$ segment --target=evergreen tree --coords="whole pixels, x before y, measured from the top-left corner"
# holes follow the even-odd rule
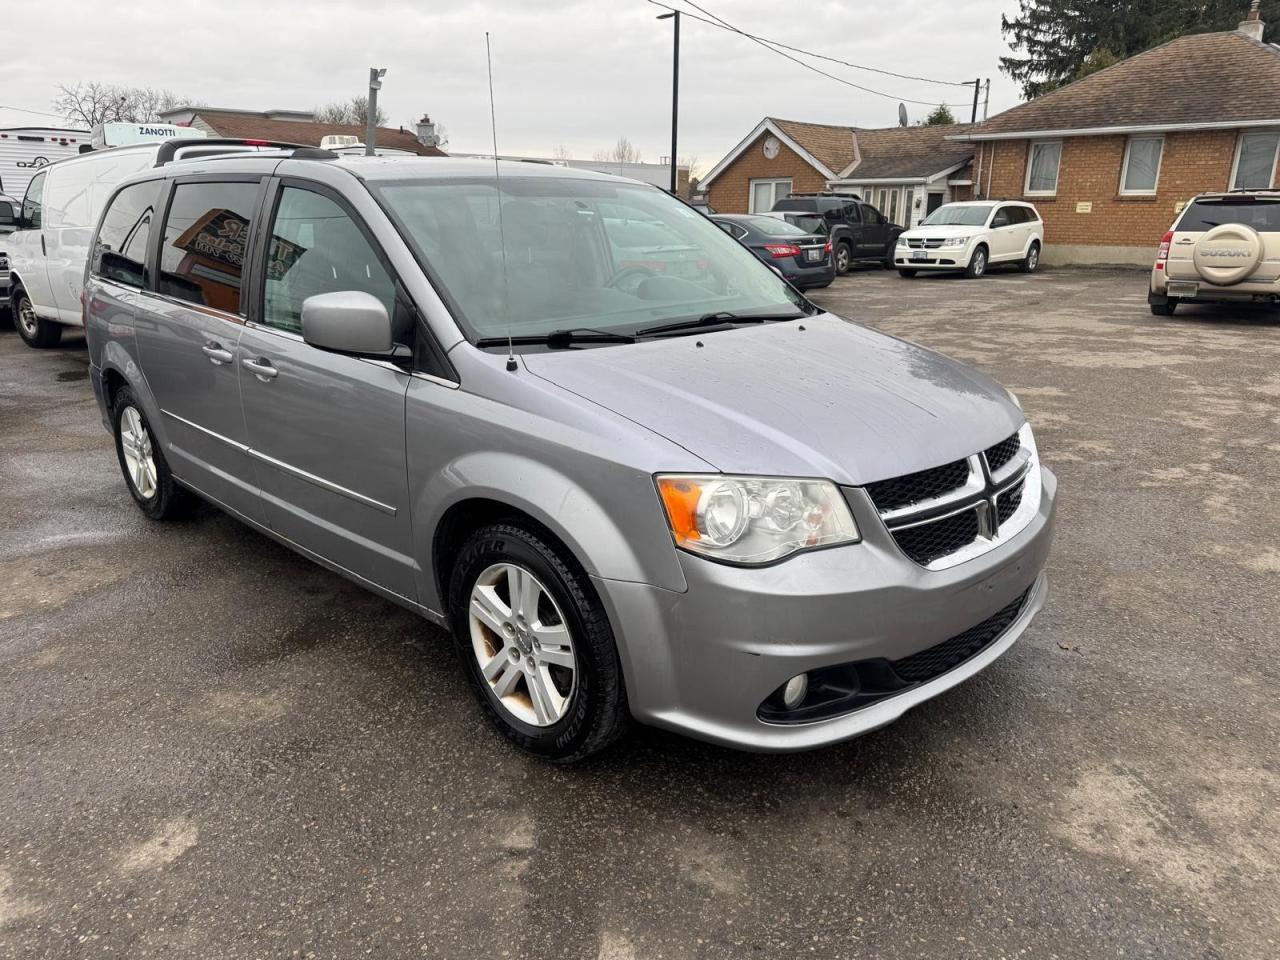
[[[1232,30],[1248,13],[1248,0],[1139,0],[1118,4],[1111,0],[1020,0],[1017,17],[1002,16],[1001,28],[1015,54],[1000,58],[1000,70],[1022,85],[1023,95],[1030,99],[1183,34]],[[1280,0],[1263,0],[1260,13],[1267,26],[1264,39],[1272,43],[1280,33]]]
[[[937,105],[921,124],[926,126],[955,124],[956,120],[951,110],[947,104],[944,103]]]

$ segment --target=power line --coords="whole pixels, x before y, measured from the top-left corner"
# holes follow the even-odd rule
[[[741,29],[690,0],[684,0],[691,6],[714,19],[707,19],[683,10],[678,11],[685,16],[711,26],[736,33],[791,61],[825,77],[870,94],[887,98],[925,106],[939,106],[939,103],[908,99],[869,88],[826,72],[783,52],[789,50],[803,55],[853,68],[906,80],[952,86],[966,87],[973,85],[973,81],[950,81],[902,74],[848,61],[796,47],[760,36]],[[656,0],[646,0],[651,4],[672,11],[678,9]]]
[[[35,114],[41,116],[58,118],[66,121],[67,117],[61,114],[57,114],[44,111],[33,110],[16,106],[0,104],[0,109],[8,109],[20,112]]]

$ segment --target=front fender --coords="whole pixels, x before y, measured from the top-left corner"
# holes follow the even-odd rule
[[[589,575],[600,578],[653,584],[670,590],[685,591],[686,584],[650,475],[619,469],[619,477],[606,482],[612,496],[607,504],[586,490],[582,483],[548,463],[517,453],[502,451],[476,451],[459,456],[412,488],[415,552],[419,558],[432,558],[435,538],[443,517],[457,504],[476,499],[496,501],[530,516],[564,543]],[[436,573],[425,564],[423,582],[418,585],[423,604],[437,611],[441,605]]]

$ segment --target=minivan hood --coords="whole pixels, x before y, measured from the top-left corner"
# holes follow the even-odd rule
[[[817,317],[619,346],[525,354],[522,359],[528,371],[664,436],[725,473],[818,477],[859,485],[946,463],[975,453],[1008,437],[1023,423],[1023,415],[1004,389],[984,374],[921,347],[825,313]]]
[[[986,229],[982,226],[952,225],[925,226],[921,225],[906,231],[901,235],[905,238],[919,238],[972,237],[982,232]]]

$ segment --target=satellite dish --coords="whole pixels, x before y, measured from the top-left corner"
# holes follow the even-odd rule
[[[899,126],[906,127],[908,124],[908,117],[905,103],[900,103],[898,109],[898,114]]]

